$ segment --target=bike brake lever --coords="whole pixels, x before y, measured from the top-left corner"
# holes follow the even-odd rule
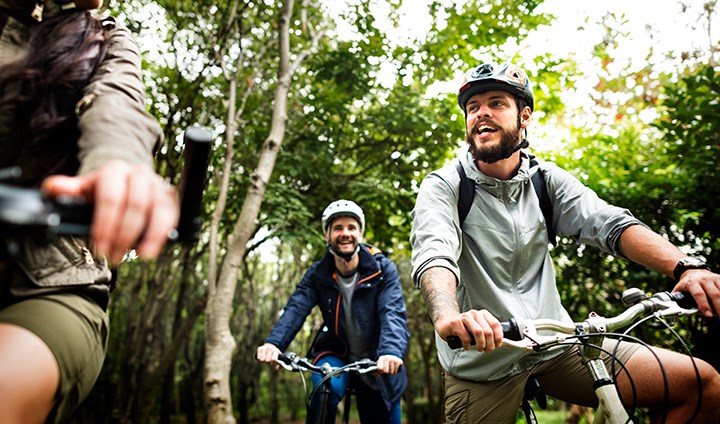
[[[297,370],[297,367],[292,363],[287,363],[280,359],[277,359],[276,362],[281,366],[287,370],[289,371],[293,371]]]
[[[522,334],[522,339],[517,341],[504,338],[503,343],[515,348],[536,351],[559,345],[566,344],[568,336],[564,334],[558,333],[551,335],[542,335],[538,333],[536,327],[532,321],[519,321],[520,327],[520,334]]]
[[[275,361],[280,365],[287,370],[291,371],[295,371],[299,369],[297,364],[298,356],[293,353],[281,353]]]
[[[526,350],[537,351],[544,350],[548,348],[563,345],[569,345],[574,343],[567,342],[567,336],[532,336],[535,338],[533,339],[526,338],[520,341],[518,341],[507,339],[503,339],[503,345],[507,345],[514,348]]]
[[[366,358],[356,362],[356,365],[360,367],[369,367],[376,366],[376,362]]]
[[[671,316],[673,317],[686,315],[690,315],[694,314],[698,312],[698,308],[692,308],[690,309],[681,307],[674,302],[667,302],[668,305],[667,308],[656,311],[654,314],[658,316],[663,317]]]
[[[376,365],[374,365],[366,368],[358,369],[357,372],[359,374],[364,374],[374,372],[378,369]]]
[[[366,358],[359,363],[358,363],[356,367],[359,374],[363,374],[370,373],[376,371],[378,367],[376,362]]]
[[[519,341],[503,338],[502,345],[508,345],[515,348],[527,350],[536,350],[534,349],[538,345],[531,340],[525,339]]]

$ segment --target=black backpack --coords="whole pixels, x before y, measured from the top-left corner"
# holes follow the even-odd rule
[[[547,192],[544,176],[540,169],[532,175],[531,180],[534,189],[539,201],[541,210],[545,220],[548,235],[548,239],[554,247],[558,241],[554,230],[552,227],[553,207]],[[474,183],[467,176],[459,160],[455,165],[460,177],[459,198],[457,203],[461,227],[470,210],[475,192]],[[538,163],[534,156],[530,156],[530,167],[535,167]]]

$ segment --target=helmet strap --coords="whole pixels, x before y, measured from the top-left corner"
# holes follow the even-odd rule
[[[508,158],[521,149],[529,147],[529,142],[525,139],[527,138],[522,138],[522,139],[514,149],[507,154],[504,158],[498,160],[503,160]]]
[[[526,138],[523,137],[523,138],[516,148],[511,152],[514,153],[519,150],[525,148],[529,147],[529,143]]]
[[[523,135],[521,140],[517,147],[511,152],[511,154],[521,149],[529,147],[529,143],[527,140],[527,128],[523,128]],[[520,110],[521,102],[519,97],[516,97],[517,102],[518,106],[518,111],[517,125],[519,129],[521,127],[522,119],[521,117],[522,113]]]
[[[359,244],[356,248],[352,253],[346,254],[340,254],[336,252],[331,248],[329,244],[328,245],[328,250],[333,256],[346,262],[347,263],[349,263],[359,251],[360,249]]]
[[[509,152],[503,157],[494,161],[488,162],[486,163],[493,163],[498,161],[507,159],[511,156],[516,152],[522,149],[529,147],[529,143],[527,140],[527,128],[523,129],[524,134],[517,146]],[[518,115],[518,129],[520,122],[520,115]]]

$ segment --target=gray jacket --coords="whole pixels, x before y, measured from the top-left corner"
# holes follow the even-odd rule
[[[459,222],[457,204],[460,178],[453,162],[430,174],[422,181],[413,212],[413,227],[411,233],[413,280],[417,286],[424,271],[433,266],[445,267],[454,273],[457,279],[457,299],[461,310],[486,309],[503,322],[511,318],[549,318],[571,322],[570,316],[560,302],[544,219],[530,179],[534,172],[544,172],[548,193],[553,205],[553,226],[558,235],[575,238],[579,243],[597,247],[610,254],[622,256],[619,244],[620,234],[630,225],[641,224],[629,211],[609,205],[569,173],[552,164],[542,162],[535,168],[529,169],[529,160],[524,154],[517,176],[506,181],[488,177],[477,169],[468,150],[464,148],[458,157],[469,179],[475,181],[476,191],[471,209],[461,229]],[[504,346],[490,353],[480,353],[476,351],[452,350],[436,333],[436,343],[441,364],[450,374],[463,379],[477,381],[490,381],[527,370],[533,365],[558,353],[534,354]]]

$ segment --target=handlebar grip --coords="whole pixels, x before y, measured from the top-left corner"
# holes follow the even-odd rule
[[[210,130],[200,127],[191,127],[186,130],[184,136],[184,165],[178,190],[180,199],[180,215],[177,230],[177,241],[185,243],[191,243],[197,240],[202,225],[201,212],[202,198],[206,183],[211,146],[214,136]]]
[[[692,295],[688,292],[671,292],[669,294],[670,298],[676,302],[679,306],[685,309],[693,309],[698,307]]]
[[[284,364],[291,365],[293,361],[292,360],[289,356],[284,353],[280,353],[277,360],[284,363]]]
[[[448,345],[451,349],[457,349],[462,347],[462,343],[459,337],[455,336],[448,336],[446,340],[446,341]],[[475,344],[474,338],[471,342],[471,346]]]
[[[56,228],[55,232],[62,235],[85,236],[89,235],[94,209],[94,204],[87,202],[83,197],[67,196],[62,195],[55,198],[52,202],[54,210],[61,218],[61,221]]]
[[[503,333],[503,337],[510,340],[521,340],[522,336],[516,319],[512,318],[506,322],[500,322]],[[448,345],[451,349],[457,349],[462,347],[462,343],[459,337],[455,336],[448,336],[446,341]],[[471,346],[473,346],[477,343],[473,337],[471,340]]]
[[[523,339],[523,335],[521,334],[519,326],[517,321],[515,318],[511,318],[509,321],[501,323],[504,335],[504,339],[505,338],[509,340],[519,341]]]

